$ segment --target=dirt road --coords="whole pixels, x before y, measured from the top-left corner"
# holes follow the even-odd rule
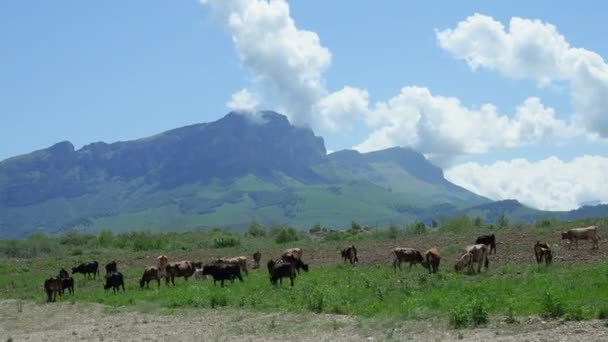
[[[538,318],[523,319],[517,324],[506,324],[497,320],[488,327],[474,329],[456,330],[448,328],[444,321],[406,321],[356,318],[347,316],[287,313],[263,313],[230,309],[222,310],[177,310],[173,312],[145,306],[128,309],[115,308],[94,304],[55,303],[43,305],[13,300],[0,301],[0,341],[224,341],[371,341],[485,341],[489,339],[496,341],[608,341],[608,329],[603,321],[568,322],[558,321],[545,322]]]

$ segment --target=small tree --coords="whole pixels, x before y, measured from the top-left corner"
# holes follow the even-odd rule
[[[391,223],[389,226],[388,231],[388,237],[391,239],[397,239],[398,235],[398,227],[394,224]]]
[[[258,237],[262,237],[266,236],[266,229],[255,219],[251,221],[251,222],[248,229],[248,234],[253,237],[257,238]]]
[[[431,223],[431,226],[434,228],[438,227],[438,223],[434,218]]]
[[[496,220],[495,223],[496,228],[499,229],[503,229],[508,227],[509,223],[509,221],[507,217],[503,212]]]
[[[282,228],[278,233],[276,236],[275,241],[277,243],[284,243],[291,242],[299,240],[298,239],[297,231],[292,227],[288,227],[286,228]]]
[[[476,228],[481,228],[484,224],[484,223],[483,219],[479,216],[478,216],[476,217],[475,218],[473,224]]]

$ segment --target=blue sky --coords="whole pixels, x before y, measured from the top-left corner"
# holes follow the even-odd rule
[[[135,139],[188,124],[217,120],[227,113],[231,96],[244,88],[256,98],[257,108],[282,110],[296,123],[310,125],[325,139],[328,150],[356,147],[364,151],[396,145],[415,147],[445,169],[449,179],[474,191],[496,199],[517,198],[532,206],[563,210],[591,200],[608,201],[608,181],[602,176],[577,177],[584,166],[607,171],[606,151],[602,94],[606,93],[603,64],[589,80],[573,66],[561,66],[527,77],[547,63],[533,59],[554,53],[565,61],[594,59],[587,54],[570,58],[574,51],[553,49],[549,37],[562,36],[571,47],[581,48],[605,58],[608,54],[602,29],[607,5],[581,6],[572,2],[558,5],[551,1],[515,1],[505,2],[471,1],[384,2],[302,0],[264,6],[262,0],[96,1],[0,1],[0,118],[0,160],[67,140],[78,148],[90,142]],[[321,84],[308,89],[283,87],[291,78],[271,68],[300,50],[280,50],[286,45],[251,44],[270,30],[266,11],[288,7],[288,12],[275,12],[282,26],[285,18],[293,21],[293,40],[299,39],[296,32],[307,31],[318,36],[317,47],[304,37],[303,64],[282,66],[290,73],[311,78]],[[532,134],[513,123],[515,138],[493,139],[502,134],[500,120],[515,117],[516,109],[530,98],[538,98],[542,111],[550,110],[557,123],[532,127],[543,132]],[[502,24],[508,35],[511,18],[523,18],[526,31],[547,41],[529,50],[529,36],[514,37],[513,60],[505,61],[502,51],[474,51],[488,42],[483,34],[496,33],[494,22]],[[467,142],[470,131],[453,134],[434,133],[453,110],[459,113],[457,122],[466,122],[489,132]],[[412,112],[431,116],[432,130],[410,125]],[[485,103],[495,107],[496,125],[476,114]],[[248,17],[240,27],[229,24],[229,15],[243,16],[254,8],[260,20]],[[387,103],[398,96],[401,107],[379,112],[376,102]],[[470,25],[440,42],[439,33],[454,30],[471,17]],[[562,177],[546,180],[547,168],[563,167]],[[582,118],[585,128],[570,129],[573,118]],[[599,94],[595,99],[579,99],[589,88]],[[555,32],[544,36],[535,32],[554,24]],[[474,68],[468,61],[481,53],[484,59]],[[439,97],[459,100],[458,106],[447,106]],[[338,92],[346,86],[360,91],[348,94]],[[518,179],[509,178],[522,168],[528,170]],[[294,105],[292,100],[308,97],[308,101]],[[292,35],[276,36],[289,44]],[[514,163],[513,159],[524,159],[527,165]],[[481,182],[479,178],[493,178],[495,182]],[[317,69],[308,65],[311,60],[319,63]],[[601,108],[587,115],[588,108]],[[539,118],[531,108],[530,118]],[[445,121],[449,127],[456,127],[453,121]],[[335,93],[334,101],[323,102]],[[582,161],[584,155],[596,158]]]

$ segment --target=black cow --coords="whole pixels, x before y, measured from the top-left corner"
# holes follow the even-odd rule
[[[286,255],[282,256],[278,263],[279,263],[283,262],[292,264],[299,275],[300,268],[306,272],[310,271],[309,270],[309,265],[303,262],[299,257],[292,255]]]
[[[270,260],[267,265],[270,275],[270,281],[272,285],[276,286],[278,281],[282,286],[282,278],[289,278],[291,286],[294,286],[294,280],[296,276],[296,267],[293,263],[280,261],[281,262],[277,263],[272,260]]]
[[[344,262],[345,263],[348,261],[352,265],[356,265],[358,262],[357,251],[356,246],[352,245],[347,247],[340,251]]]
[[[489,234],[491,235],[484,235],[480,236],[476,239],[475,244],[483,244],[489,247],[490,249],[490,253],[488,254],[492,254],[492,250],[496,255],[496,239],[494,234]]]
[[[123,291],[124,292],[125,292],[124,281],[122,273],[118,272],[113,272],[106,277],[106,282],[103,287],[106,291],[110,288],[112,288],[114,293],[118,291],[120,291],[120,287],[122,287]]]
[[[56,298],[58,294],[61,296],[62,290],[62,281],[60,278],[56,277],[51,277],[47,279],[46,279],[44,283],[44,289],[47,296],[47,302],[55,302]]]
[[[106,276],[110,274],[111,273],[117,272],[117,263],[114,261],[112,261],[105,265],[106,272]]]
[[[99,275],[99,265],[97,261],[91,261],[93,262],[81,263],[81,264],[77,266],[72,268],[72,273],[81,273],[86,276],[84,277],[89,277],[90,274],[92,274],[94,279],[96,278],[96,275]]]
[[[73,277],[68,277],[70,278],[65,278],[61,279],[62,283],[62,289],[61,293],[63,294],[66,288],[67,289],[68,289],[69,294],[74,295],[74,281]]]
[[[238,278],[243,283],[243,279],[241,275],[241,270],[239,265],[223,263],[211,263],[203,266],[202,275],[211,275],[214,280],[214,284],[215,286],[217,281],[221,281],[221,287],[224,287],[224,281],[229,280],[233,283],[235,278]]]

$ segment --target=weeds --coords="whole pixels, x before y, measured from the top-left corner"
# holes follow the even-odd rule
[[[545,292],[543,299],[543,316],[551,318],[558,318],[564,316],[564,310],[562,304],[554,298],[554,296],[549,292]]]

